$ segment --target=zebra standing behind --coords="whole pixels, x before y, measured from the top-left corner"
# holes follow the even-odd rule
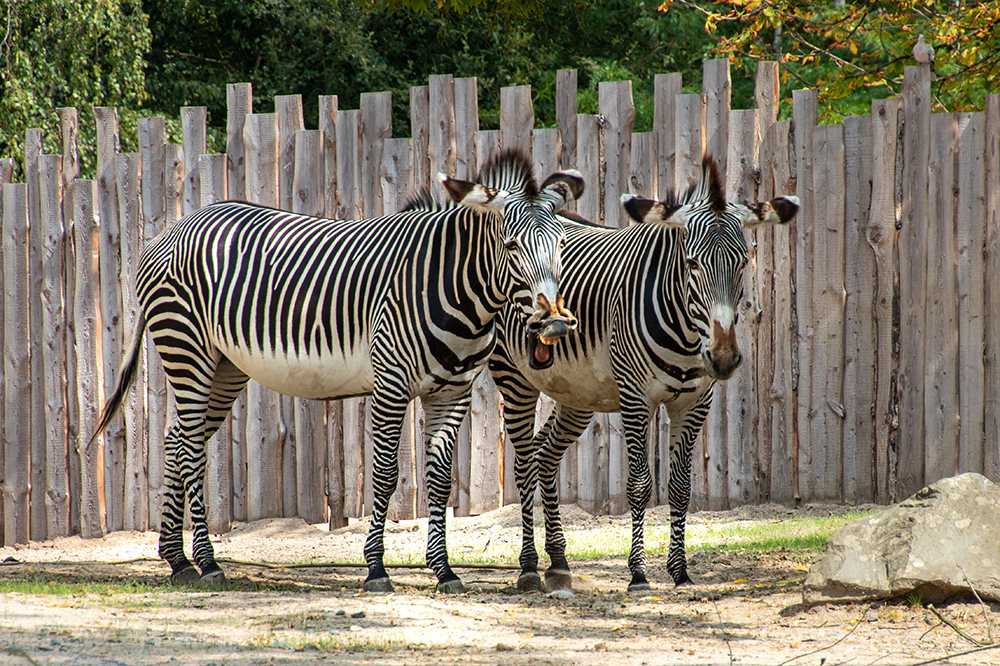
[[[527,158],[508,150],[484,166],[476,183],[438,176],[453,202],[431,206],[427,195],[399,214],[369,220],[339,221],[304,216],[241,202],[224,202],[201,209],[166,230],[143,249],[137,272],[137,293],[143,311],[115,389],[104,408],[97,433],[104,429],[134,378],[145,327],[149,327],[175,395],[178,417],[166,436],[165,489],[159,553],[172,567],[172,582],[224,582],[209,539],[204,503],[205,443],[216,432],[250,377],[281,393],[307,398],[330,399],[371,394],[374,432],[374,506],[364,556],[369,569],[364,590],[393,590],[383,564],[385,515],[398,478],[398,446],[406,407],[414,397],[421,396],[426,414],[429,505],[427,564],[436,574],[440,591],[461,592],[465,588],[448,564],[445,537],[445,511],[450,490],[453,444],[460,424],[470,405],[472,383],[489,359],[494,345],[494,316],[515,296],[534,333],[550,345],[577,325],[573,316],[559,305],[560,252],[565,232],[553,212],[581,194],[584,184],[578,171],[555,172],[538,188]],[[190,505],[194,533],[193,558],[200,574],[183,553],[182,525],[185,496]]]
[[[541,487],[550,568],[545,573],[548,588],[572,589],[559,515],[556,475],[564,450],[584,432],[594,412],[621,411],[628,456],[627,494],[632,516],[629,590],[648,589],[643,534],[644,511],[651,495],[652,482],[646,456],[647,429],[657,406],[664,404],[670,419],[668,503],[670,507],[671,532],[667,568],[676,585],[689,583],[684,546],[685,521],[689,503],[692,445],[709,411],[714,383],[730,378],[742,360],[734,334],[748,253],[742,229],[789,222],[798,210],[798,199],[790,196],[750,205],[727,203],[716,163],[706,154],[699,182],[680,197],[673,193],[662,203],[623,194],[622,201],[636,225],[617,230],[582,225],[568,219],[561,288],[567,305],[581,321],[581,331],[550,349],[554,357],[547,372],[537,371],[533,337],[523,335],[522,315],[508,307],[501,313],[496,350],[489,365],[504,400],[505,420],[516,454],[515,473],[522,504],[523,537],[519,589],[541,589],[533,533],[533,502],[536,484]],[[535,406],[540,390],[558,402],[552,414],[533,439]]]

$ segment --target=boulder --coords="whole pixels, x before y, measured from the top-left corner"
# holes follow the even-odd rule
[[[1000,487],[979,474],[967,473],[939,481],[919,491],[908,499],[879,513],[853,521],[839,530],[828,540],[825,551],[811,566],[803,587],[803,601],[807,605],[915,596],[925,603],[940,603],[954,597],[970,595],[970,584],[984,600],[1000,601]]]

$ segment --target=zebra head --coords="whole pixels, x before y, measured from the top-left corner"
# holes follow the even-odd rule
[[[716,163],[711,155],[705,154],[700,179],[682,196],[656,202],[626,195],[622,198],[631,216],[638,221],[683,229],[682,238],[686,260],[685,273],[688,290],[687,308],[691,319],[696,323],[701,339],[701,355],[705,370],[713,379],[724,380],[731,377],[743,360],[734,330],[738,320],[739,304],[743,297],[743,272],[749,257],[747,243],[742,230],[790,222],[797,212],[800,200],[793,196],[781,196],[766,202],[743,204],[727,202],[721,177]]]
[[[554,213],[581,195],[584,189],[584,180],[577,170],[566,170],[553,173],[538,187],[529,159],[518,151],[506,150],[484,165],[475,184],[439,176],[443,185],[454,201],[469,205],[468,195],[481,190],[480,198],[497,191],[504,195],[499,205],[494,198],[490,204],[501,213],[504,263],[510,268],[510,278],[517,286],[507,294],[526,316],[532,354],[531,365],[537,369],[549,367],[552,361],[551,345],[577,328],[577,319],[564,305],[564,300],[559,291],[561,272],[561,250],[565,243],[564,227]]]

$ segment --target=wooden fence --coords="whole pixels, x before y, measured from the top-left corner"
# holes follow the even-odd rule
[[[206,110],[182,108],[184,145],[166,144],[163,118],[139,120],[139,154],[120,154],[117,110],[94,108],[98,139],[97,180],[78,179],[77,109],[59,109],[62,155],[42,155],[41,129],[27,131],[24,184],[11,184],[12,159],[0,160],[3,297],[0,301],[3,343],[0,460],[3,544],[128,529],[157,529],[163,483],[163,436],[171,415],[162,367],[150,344],[138,386],[103,438],[89,445],[103,397],[110,389],[136,318],[134,275],[140,246],[181,216],[217,199],[236,198],[329,217],[353,218],[394,212],[413,188],[430,185],[437,171],[469,177],[501,146],[530,150],[540,179],[561,166],[581,169],[588,185],[575,210],[612,227],[628,224],[617,198],[625,191],[654,196],[696,180],[703,149],[722,162],[730,197],[752,201],[795,192],[803,205],[791,227],[753,232],[739,332],[745,362],[735,377],[720,386],[693,461],[693,508],[717,509],[755,502],[892,502],[942,477],[973,470],[1000,481],[1000,95],[988,96],[984,113],[930,114],[931,85],[927,68],[907,68],[901,98],[873,102],[871,115],[848,118],[843,125],[818,126],[816,90],[794,91],[791,121],[778,122],[778,65],[759,64],[755,110],[730,110],[730,64],[722,60],[705,62],[702,94],[682,94],[680,74],[656,75],[654,131],[633,133],[632,82],[599,83],[599,115],[578,114],[576,71],[557,73],[557,127],[536,130],[529,86],[502,89],[499,132],[479,130],[476,79],[436,76],[410,91],[411,139],[392,138],[390,93],[362,94],[359,110],[340,110],[336,96],[320,97],[319,130],[304,130],[301,96],[278,96],[273,114],[254,114],[249,84],[229,85],[227,154],[206,156]],[[207,486],[210,528],[223,533],[234,522],[289,515],[337,526],[371,511],[371,414],[366,398],[325,403],[282,397],[252,381],[210,449]],[[476,384],[472,410],[457,444],[452,502],[457,515],[478,514],[515,501],[511,447],[505,439],[496,390],[486,372]],[[560,472],[561,498],[593,512],[624,512],[627,467],[619,414],[601,414],[566,456]],[[412,405],[400,449],[400,484],[391,506],[392,519],[426,515],[421,408]],[[668,424],[662,409],[649,442],[656,504],[666,502]]]

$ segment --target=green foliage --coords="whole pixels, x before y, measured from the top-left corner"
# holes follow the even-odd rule
[[[150,45],[149,29],[138,0],[7,0],[5,16],[0,16],[0,31],[7,35],[0,46],[0,156],[23,159],[24,130],[35,127],[45,128],[45,152],[60,152],[58,121],[53,109],[72,106],[80,109],[80,143],[85,146],[94,144],[94,124],[86,118],[93,106],[116,106],[134,110],[146,97],[143,58]],[[84,157],[89,160],[94,150],[82,150]],[[125,142],[125,148],[135,150],[134,146]]]
[[[724,6],[687,0],[667,1],[659,8],[666,13],[677,11],[701,13],[706,30],[722,35],[713,53],[729,56],[737,66],[764,59],[781,61],[783,82],[794,88],[814,87],[819,90],[821,122],[839,122],[845,115],[869,113],[871,100],[899,95],[904,67],[917,64],[911,53],[920,33],[934,49],[937,78],[932,87],[936,111],[969,111],[983,108],[985,94],[997,91],[996,81],[1000,79],[1000,1],[974,1],[931,0],[863,1],[815,4],[784,0],[764,4],[759,0],[730,0]]]

